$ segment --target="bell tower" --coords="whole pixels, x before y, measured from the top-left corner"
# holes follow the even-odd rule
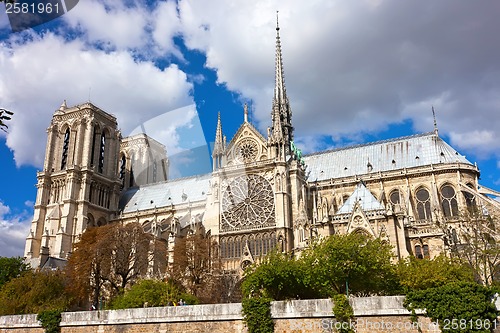
[[[25,256],[34,268],[43,266],[49,257],[66,259],[73,249],[73,245],[87,228],[106,224],[113,216],[117,210],[120,187],[118,164],[121,135],[117,127],[117,119],[89,102],[68,108],[65,101],[54,114],[50,125],[47,131],[48,137],[43,171],[37,173],[37,193],[34,216],[25,249]]]

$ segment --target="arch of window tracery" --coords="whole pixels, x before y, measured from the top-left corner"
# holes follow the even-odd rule
[[[446,184],[441,187],[440,191],[441,201],[441,206],[445,217],[454,217],[458,216],[458,206],[455,189],[449,184]]]
[[[414,252],[415,258],[419,259],[423,259],[426,258],[426,259],[430,258],[429,246],[426,244],[416,244],[414,248]]]
[[[417,213],[417,216],[419,220],[426,220],[430,221],[432,218],[431,212],[430,195],[429,191],[424,187],[420,187],[415,193],[415,197]]]
[[[389,202],[393,205],[397,205],[401,203],[401,198],[399,189],[395,189],[391,191],[389,195]]]

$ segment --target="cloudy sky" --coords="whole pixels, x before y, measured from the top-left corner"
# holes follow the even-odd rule
[[[499,189],[500,183],[500,46],[498,42],[500,2],[455,0],[428,1],[372,0],[349,1],[333,0],[253,0],[182,0],[176,1],[84,0],[66,14],[48,23],[17,33],[11,31],[4,5],[0,3],[0,107],[15,111],[7,133],[0,132],[0,171],[4,178],[0,187],[0,256],[22,255],[36,194],[36,172],[43,163],[47,128],[53,113],[65,99],[70,106],[89,101],[115,115],[124,136],[142,129],[166,144],[170,156],[175,156],[191,150],[202,156],[198,170],[209,171],[208,148],[214,138],[217,112],[221,112],[224,133],[230,139],[243,119],[243,103],[249,103],[252,122],[264,133],[269,125],[274,75],[276,9],[279,14],[287,91],[291,102],[296,139],[305,152],[429,131],[433,130],[432,105],[436,111],[440,135],[470,160],[479,164],[483,185]]]

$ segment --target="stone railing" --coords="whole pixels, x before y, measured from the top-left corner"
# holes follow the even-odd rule
[[[68,312],[62,314],[61,333],[112,333],[118,331],[124,333],[149,332],[198,332],[202,333],[227,332],[248,332],[243,322],[241,303],[225,304],[128,309],[124,310]],[[424,333],[436,333],[441,331],[427,317],[420,317],[417,324],[410,322],[410,314],[403,306],[404,296],[386,296],[382,297],[363,297],[350,299],[354,312],[355,318],[353,322],[356,326],[358,333],[387,332],[407,332],[416,333],[420,330]],[[275,333],[296,332],[310,333],[315,332],[334,332],[337,324],[332,311],[333,303],[328,299],[319,299],[315,300],[299,300],[272,302],[271,311],[275,324]],[[0,316],[0,332],[25,333],[44,333],[35,315]],[[500,302],[496,302],[497,308],[500,307]],[[500,328],[494,331],[500,333]]]

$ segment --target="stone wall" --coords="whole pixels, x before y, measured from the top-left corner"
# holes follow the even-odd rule
[[[226,304],[186,306],[131,309],[126,310],[70,312],[62,314],[61,333],[167,333],[188,333],[248,332],[242,320],[241,303]],[[332,302],[327,298],[317,300],[300,300],[272,302],[272,315],[275,320],[275,333],[302,333],[335,332],[338,325],[335,321],[332,311]],[[355,317],[354,322],[359,333],[387,332],[402,333],[418,333],[417,326],[410,321],[410,313],[402,306],[404,296],[351,298]],[[36,315],[0,316],[0,332],[17,333],[44,333],[36,319]],[[421,317],[418,324],[423,333],[441,332],[438,328],[430,322],[429,318]]]

